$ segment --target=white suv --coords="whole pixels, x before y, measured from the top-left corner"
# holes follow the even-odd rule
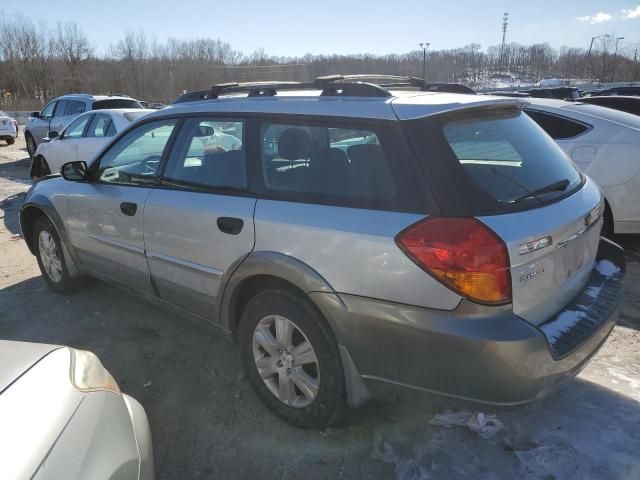
[[[28,153],[32,159],[35,154],[37,147],[47,135],[51,131],[61,132],[74,118],[87,111],[102,109],[125,108],[144,108],[138,101],[127,96],[114,96],[82,94],[69,94],[53,99],[39,112],[33,112],[28,120],[24,130],[24,135]]]

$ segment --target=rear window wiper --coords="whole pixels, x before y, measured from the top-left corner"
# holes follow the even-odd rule
[[[527,193],[513,200],[513,203],[516,203],[526,199],[536,197],[539,195],[546,193],[558,191],[564,191],[569,186],[570,182],[568,179],[563,179],[537,189]]]

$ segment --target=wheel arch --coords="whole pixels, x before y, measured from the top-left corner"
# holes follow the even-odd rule
[[[33,243],[33,228],[38,218],[44,217],[49,220],[56,230],[61,241],[69,274],[73,277],[79,276],[79,271],[77,267],[78,259],[75,251],[71,245],[69,236],[63,222],[55,208],[47,198],[42,196],[38,196],[30,199],[20,209],[19,222],[22,235],[31,253],[35,255],[35,249]]]
[[[336,293],[329,283],[316,271],[308,265],[290,256],[275,252],[252,252],[234,269],[230,269],[231,273],[225,287],[220,307],[220,313],[219,317],[221,326],[231,334],[233,340],[237,342],[237,330],[243,307],[250,298],[261,291],[270,288],[285,288],[301,295],[309,301],[320,312],[322,311],[309,294],[313,292]]]

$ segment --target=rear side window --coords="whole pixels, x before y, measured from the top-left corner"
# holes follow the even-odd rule
[[[65,115],[80,115],[86,111],[86,107],[84,102],[73,100],[68,100],[66,108]]]
[[[588,130],[589,126],[559,116],[528,109],[526,110],[527,114],[547,132],[553,139],[568,139],[579,135]]]
[[[396,186],[383,145],[375,132],[365,128],[361,129],[343,128],[339,126],[322,126],[264,123],[261,130],[262,145],[261,150],[262,175],[265,189],[275,192],[288,192],[314,196],[331,204],[331,198],[354,199],[390,199],[396,196]]]
[[[138,101],[133,99],[107,99],[105,100],[99,100],[94,102],[92,108],[93,110],[106,109],[112,109],[129,108],[138,109],[143,108]]]

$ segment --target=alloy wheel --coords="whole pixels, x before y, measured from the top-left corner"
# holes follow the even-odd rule
[[[318,360],[312,345],[299,327],[293,322],[285,317],[278,315],[269,315],[260,320],[254,331],[253,338],[253,356],[256,367],[264,383],[272,394],[282,402],[291,407],[302,408],[311,404],[317,396],[320,385],[320,373]]]
[[[46,230],[42,230],[38,236],[40,258],[43,266],[50,279],[55,283],[60,283],[63,277],[62,270],[62,264],[55,241],[50,233]]]

